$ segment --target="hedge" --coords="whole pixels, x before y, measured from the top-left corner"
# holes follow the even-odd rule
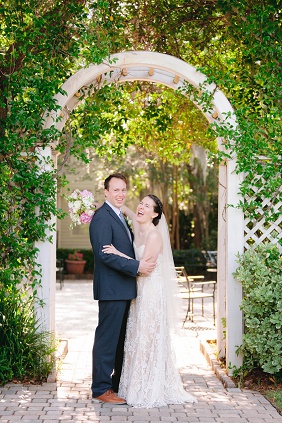
[[[175,266],[184,266],[188,274],[194,275],[206,272],[206,259],[203,253],[200,250],[192,249],[189,250],[174,250],[173,254]],[[79,251],[83,253],[83,257],[86,261],[85,272],[86,274],[93,273],[94,263],[93,252],[89,249],[63,249],[59,248],[57,251],[57,258],[64,260],[68,258],[69,253],[73,253],[75,251]]]

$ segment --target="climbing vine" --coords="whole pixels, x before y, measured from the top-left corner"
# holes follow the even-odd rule
[[[111,48],[108,33],[110,22],[103,24],[100,19],[100,13],[108,5],[103,1],[94,2],[90,5],[83,0],[71,0],[44,2],[31,1],[23,2],[6,1],[0,4],[1,49],[0,62],[0,184],[1,190],[0,213],[1,218],[0,241],[0,339],[1,346],[0,359],[0,384],[12,378],[34,377],[40,380],[47,375],[51,368],[50,354],[54,349],[51,335],[38,331],[42,324],[35,316],[35,305],[41,306],[43,301],[38,298],[38,291],[41,281],[41,268],[37,264],[38,250],[36,246],[38,241],[52,241],[52,235],[55,230],[52,216],[62,217],[62,212],[56,209],[57,184],[63,183],[59,178],[50,157],[46,157],[45,148],[60,136],[54,128],[44,129],[44,115],[58,108],[53,95],[62,92],[61,86],[66,78],[80,66],[91,62],[99,63],[108,55]]]

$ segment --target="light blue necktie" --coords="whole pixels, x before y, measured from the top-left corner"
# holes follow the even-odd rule
[[[131,236],[130,231],[126,223],[124,216],[120,210],[119,217],[123,224],[126,229],[127,232],[129,237],[130,241],[132,240]]]

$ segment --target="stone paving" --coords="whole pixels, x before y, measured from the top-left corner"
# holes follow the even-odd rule
[[[195,318],[195,323],[187,322],[181,336],[176,340],[179,353],[177,359],[185,388],[199,400],[197,404],[170,405],[166,407],[150,409],[139,409],[123,405],[115,406],[92,403],[90,390],[91,378],[91,352],[95,327],[97,323],[97,304],[92,299],[92,281],[65,281],[64,289],[56,291],[56,330],[59,338],[68,340],[61,345],[68,345],[68,354],[59,362],[59,370],[56,382],[45,383],[41,386],[36,385],[8,384],[0,388],[0,423],[19,422],[33,423],[38,422],[46,423],[63,422],[83,422],[90,421],[99,423],[108,422],[114,422],[153,423],[157,422],[200,423],[282,423],[282,417],[270,403],[260,394],[253,391],[234,389],[225,389],[213,372],[199,349],[200,339],[214,339],[215,332],[210,320],[199,317]]]

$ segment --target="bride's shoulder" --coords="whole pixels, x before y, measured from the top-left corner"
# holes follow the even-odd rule
[[[153,242],[158,242],[162,243],[162,238],[160,233],[157,228],[154,228],[153,230],[149,232],[148,237],[148,241]]]

